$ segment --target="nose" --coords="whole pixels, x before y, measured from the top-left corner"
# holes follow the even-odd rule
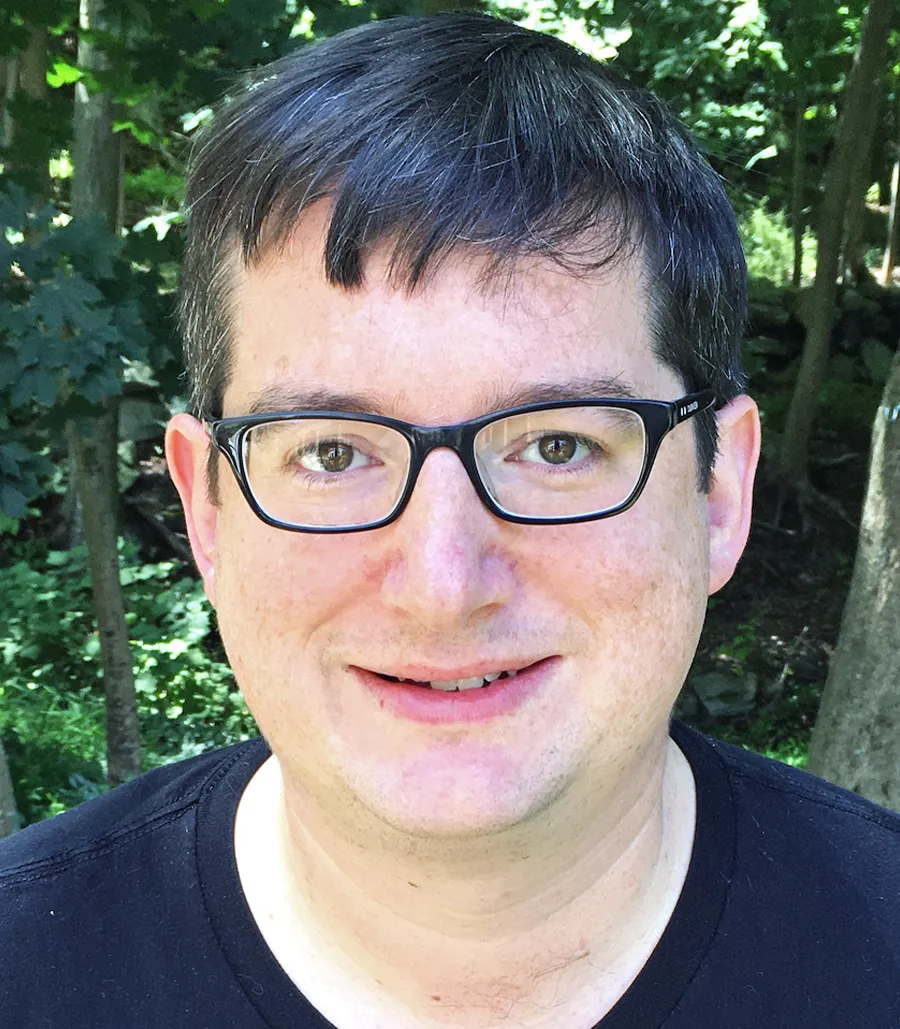
[[[392,609],[430,629],[446,632],[467,627],[482,614],[505,604],[513,593],[514,577],[512,565],[502,546],[503,523],[484,508],[459,458],[452,451],[441,449],[433,451],[424,462],[408,506],[392,528],[397,549],[383,583],[383,599]]]

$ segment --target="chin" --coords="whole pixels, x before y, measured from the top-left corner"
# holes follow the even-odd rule
[[[449,762],[442,767],[435,767],[434,754],[406,763],[400,774],[360,774],[348,776],[348,782],[358,801],[378,819],[400,833],[422,839],[469,839],[499,834],[529,821],[554,803],[566,788],[569,779],[557,769],[552,777],[533,778],[514,773],[512,768],[500,769],[497,762],[473,762],[464,768]]]

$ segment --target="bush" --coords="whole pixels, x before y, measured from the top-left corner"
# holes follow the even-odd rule
[[[740,218],[740,231],[747,261],[749,277],[757,279],[766,279],[780,286],[788,285],[792,280],[793,262],[793,236],[782,211],[771,213],[761,204]],[[815,277],[816,240],[807,232],[803,239],[802,280],[809,282]]]
[[[0,628],[0,732],[6,746],[20,810],[28,823],[52,815],[105,789],[105,714],[99,639],[93,622],[85,549],[23,556],[4,569],[0,582],[0,603],[5,616]],[[211,626],[211,614],[199,583],[174,561],[143,565],[132,548],[124,547],[122,576],[128,611],[145,767],[151,767],[253,736],[257,730],[234,683]]]

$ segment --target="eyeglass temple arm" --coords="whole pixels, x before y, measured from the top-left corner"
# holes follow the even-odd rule
[[[686,396],[672,405],[672,424],[673,428],[687,419],[711,407],[715,402],[715,394],[713,390],[706,389]]]

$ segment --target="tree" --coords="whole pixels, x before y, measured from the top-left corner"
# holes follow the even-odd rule
[[[900,584],[900,360],[900,352],[895,358],[873,426],[870,470],[852,582],[809,753],[809,769],[884,806],[900,810]]]
[[[0,838],[10,835],[19,828],[21,820],[17,808],[6,753],[0,738]]]
[[[898,199],[900,199],[900,155],[892,166],[890,202],[886,244],[881,273],[881,284],[888,287],[892,282],[897,253],[900,242],[900,212],[898,212]]]
[[[84,530],[89,554],[93,600],[100,636],[106,698],[108,777],[111,784],[118,784],[141,772],[141,746],[132,663],[119,570],[118,547],[118,391],[103,398],[101,412],[93,417],[68,421],[67,434],[74,459],[77,488],[84,515]],[[114,236],[121,223],[122,188],[122,137],[113,133],[114,111],[111,97],[105,92],[90,93],[83,79],[76,85],[73,139],[74,173],[71,207],[74,218],[99,217]],[[108,69],[108,58],[91,38],[110,27],[104,0],[81,0],[78,60],[81,69],[97,73]]]
[[[0,30],[9,29],[0,48],[4,62],[3,173],[6,195],[0,190],[0,257],[8,259],[8,274],[0,283],[5,304],[0,313],[0,428],[7,429],[0,447],[0,515],[20,519],[54,464],[46,459],[65,440],[73,459],[70,464],[83,511],[106,694],[108,779],[114,785],[141,771],[141,747],[132,664],[118,562],[119,511],[118,408],[125,377],[130,373],[175,383],[170,313],[177,239],[150,239],[177,221],[185,151],[183,123],[223,90],[223,73],[275,56],[288,45],[298,19],[289,0],[177,0],[149,6],[137,0],[0,0]],[[74,117],[66,137],[42,131],[41,111],[74,94]],[[51,182],[47,173],[51,153],[70,165],[71,174]],[[358,22],[372,15],[365,8],[353,14]],[[341,4],[321,3],[324,16]],[[47,104],[48,81],[54,86],[52,104]]]
[[[2,142],[5,175],[18,181],[39,201],[46,202],[50,195],[50,180],[48,172],[48,161],[55,134],[50,124],[53,119],[52,105],[48,103],[49,92],[47,80],[49,32],[44,24],[22,24],[18,34],[19,47],[2,60],[5,84]]]
[[[864,110],[862,123],[859,128],[861,143],[850,171],[847,190],[847,208],[845,214],[844,248],[842,265],[844,282],[860,282],[870,276],[865,263],[866,248],[864,234],[864,229],[867,207],[866,199],[868,188],[872,181],[872,166],[874,137],[881,97],[876,95],[875,101]]]
[[[889,33],[894,12],[894,0],[870,0],[862,28],[859,45],[847,87],[832,154],[826,170],[825,189],[817,229],[818,245],[817,271],[808,309],[807,333],[801,363],[790,406],[780,456],[778,472],[782,495],[794,494],[804,503],[810,491],[808,475],[808,445],[814,419],[817,397],[823,381],[828,358],[848,197],[855,162],[860,151],[867,149],[868,143],[864,137],[869,120],[867,110],[877,104],[880,84],[885,68]]]

